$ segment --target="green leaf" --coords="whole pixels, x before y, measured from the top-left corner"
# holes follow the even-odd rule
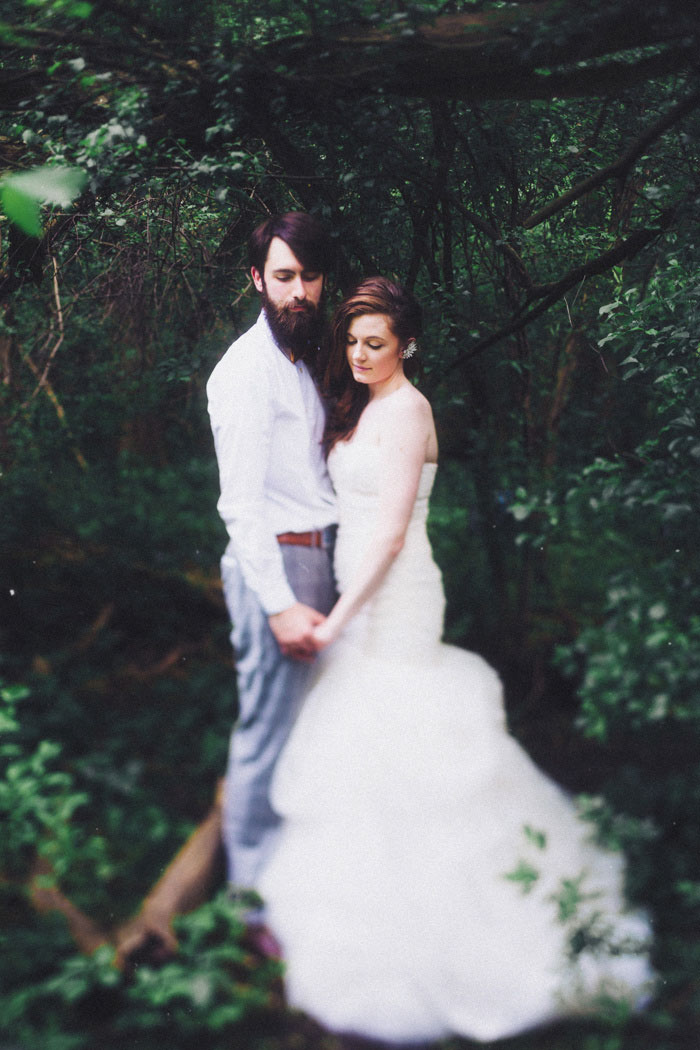
[[[86,179],[86,174],[76,167],[56,166],[43,166],[32,170],[9,176],[4,181],[11,184],[14,188],[45,203],[50,203],[65,207],[69,206],[72,201],[81,191]]]
[[[19,684],[13,684],[15,685],[3,686],[0,687],[0,699],[9,703],[13,703],[25,699],[30,695],[30,691],[26,686]]]
[[[535,829],[528,825],[527,824],[524,828],[525,835],[528,841],[541,850],[546,848],[547,840],[546,833],[540,830]]]
[[[40,206],[38,201],[17,190],[11,185],[5,183],[0,188],[0,203],[5,214],[25,233],[31,236],[41,237]]]
[[[40,208],[41,204],[53,204],[63,207],[68,207],[75,197],[79,195],[87,177],[80,169],[71,167],[43,166],[35,169],[10,175],[0,180],[0,202],[5,213],[23,232],[36,237],[41,236]]]
[[[504,877],[508,880],[519,884],[523,894],[529,893],[536,883],[540,876],[539,872],[529,863],[521,859],[518,863],[515,869],[511,872],[505,873]]]

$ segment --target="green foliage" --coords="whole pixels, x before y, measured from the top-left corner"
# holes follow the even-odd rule
[[[99,866],[105,845],[99,836],[89,836],[80,822],[73,821],[76,811],[87,802],[88,796],[77,788],[72,777],[58,766],[61,745],[44,739],[34,746],[24,743],[17,706],[29,698],[29,690],[19,686],[2,686],[0,690],[0,809],[3,831],[0,847],[0,870],[14,878],[25,876],[37,853],[50,863],[54,878],[60,878],[73,866],[88,861],[91,866]]]
[[[95,917],[111,922],[132,912],[147,887],[209,805],[225,762],[228,734],[236,711],[226,619],[220,594],[210,577],[221,547],[221,533],[215,515],[199,508],[215,505],[215,467],[196,461],[179,470],[157,470],[126,457],[118,473],[87,473],[64,463],[59,486],[53,483],[51,471],[15,471],[4,483],[4,497],[19,509],[0,529],[0,572],[7,584],[0,597],[4,672],[31,682],[31,694],[21,705],[22,772],[35,750],[65,790],[65,817],[78,797],[82,806],[69,823],[81,846],[68,849],[58,819],[42,849],[59,866],[63,888]],[[27,835],[26,849],[16,860],[30,861],[35,834],[26,812],[16,809],[17,835]],[[41,781],[34,780],[22,773],[28,806],[42,806]],[[60,757],[46,750],[53,739],[61,742]]]
[[[691,729],[699,723],[698,686],[700,682],[698,601],[699,493],[696,477],[700,446],[700,400],[691,378],[697,359],[697,326],[700,315],[700,290],[684,278],[678,258],[673,258],[667,271],[659,275],[643,300],[634,289],[604,311],[611,329],[602,341],[618,341],[623,347],[622,382],[631,386],[633,399],[642,383],[647,394],[647,433],[629,458],[595,461],[576,485],[567,492],[564,513],[578,536],[588,529],[615,546],[616,572],[609,578],[604,622],[588,626],[562,655],[569,670],[576,655],[586,657],[586,670],[581,689],[583,727],[593,736],[638,728],[649,724],[673,722]]]
[[[187,1042],[210,1029],[222,1035],[235,1032],[236,1027],[249,1013],[271,1005],[271,984],[281,973],[280,965],[271,961],[259,966],[239,943],[243,930],[240,912],[223,894],[194,913],[177,921],[177,930],[182,948],[178,959],[157,971],[140,969],[128,996],[133,1004],[133,1018],[119,1019],[119,1030],[147,1028],[156,1035],[158,1028],[169,1028],[173,1022]],[[163,1026],[163,1007],[169,1014],[167,1025]]]
[[[521,492],[511,507],[522,547],[541,544],[570,594],[584,596],[578,607],[579,626],[573,638],[558,646],[558,666],[576,682],[579,700],[578,725],[585,735],[612,750],[618,761],[599,795],[583,800],[604,839],[627,850],[631,894],[656,906],[659,959],[672,988],[679,986],[695,964],[696,942],[679,931],[697,927],[700,915],[695,889],[699,875],[700,836],[697,828],[700,659],[700,563],[700,511],[697,464],[700,447],[698,390],[695,381],[700,294],[694,275],[694,262],[684,245],[655,273],[642,293],[636,285],[600,307],[601,330],[597,345],[615,350],[621,395],[617,405],[629,407],[628,449],[613,456],[595,456],[581,472],[563,474],[538,491]]]
[[[506,874],[507,879],[514,882],[519,885],[524,895],[529,893],[537,883],[540,876],[538,870],[526,861],[521,860],[513,871]]]
[[[592,627],[581,633],[575,647],[577,653],[587,653],[586,670],[581,690],[583,701],[581,723],[589,735],[605,737],[610,732],[624,732],[656,722],[697,723],[700,716],[698,705],[700,623],[696,614],[686,620],[683,609],[669,608],[662,598],[667,594],[668,580],[662,572],[659,578],[641,584],[627,579],[617,579],[609,591],[605,625],[605,644],[601,645],[601,629]],[[655,592],[659,600],[653,601]]]
[[[211,1048],[231,1047],[241,1038],[242,1025],[250,1025],[279,1009],[276,989],[281,967],[272,961],[262,964],[241,943],[243,928],[239,907],[222,894],[178,921],[176,927],[179,946],[178,957],[159,968],[140,967],[130,981],[113,966],[113,951],[105,945],[89,957],[66,955],[55,970],[31,986],[0,996],[0,1013],[7,1038],[19,1038],[26,1047],[41,1045],[48,1050],[62,1050],[66,1047],[89,1050],[97,1043],[106,1050],[137,1044],[145,1050],[175,1043],[184,1050],[200,1046],[204,1039]]]
[[[25,233],[38,238],[41,234],[40,208],[42,204],[54,204],[66,209],[80,192],[85,182],[85,174],[77,168],[47,167],[5,176],[0,181],[0,202],[5,215]]]
[[[93,10],[93,5],[85,0],[25,0],[25,2],[30,8],[35,7],[45,14],[51,14],[64,15],[72,19],[85,19],[89,17]]]

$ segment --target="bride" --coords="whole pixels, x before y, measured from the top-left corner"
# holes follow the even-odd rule
[[[539,771],[507,731],[498,674],[479,656],[441,643],[444,596],[426,533],[428,502],[437,467],[437,441],[430,405],[405,375],[421,331],[419,306],[401,287],[381,277],[365,280],[335,313],[326,386],[337,394],[324,437],[340,513],[334,568],[341,597],[315,634],[319,655],[311,687],[275,774],[271,801],[283,818],[279,844],[260,885],[270,925],[284,951],[288,1001],[332,1030],[400,1044],[460,1034],[483,1042],[501,1038],[567,1015],[593,1012],[610,997],[638,1006],[651,993],[652,977],[646,954],[650,932],[644,915],[624,910],[622,859],[598,846],[563,792]]]

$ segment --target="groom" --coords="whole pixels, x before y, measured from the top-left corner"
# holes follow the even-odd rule
[[[269,802],[269,787],[275,763],[294,722],[315,651],[311,631],[329,612],[335,598],[331,547],[336,519],[333,493],[321,447],[325,413],[313,379],[314,360],[322,330],[324,285],[331,259],[331,243],[325,230],[312,215],[294,212],[271,217],[254,231],[249,242],[249,262],[262,309],[256,324],[232,344],[215,368],[207,384],[208,405],[219,469],[221,492],[217,507],[230,537],[221,565],[224,593],[231,618],[238,687],[238,720],[231,739],[223,802],[223,834],[230,882],[236,891],[254,890],[279,822]]]

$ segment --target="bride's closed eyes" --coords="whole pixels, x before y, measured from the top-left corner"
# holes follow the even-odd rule
[[[402,342],[393,330],[390,317],[382,314],[363,314],[352,318],[348,326],[345,339],[345,355],[353,374],[354,381],[370,386],[370,398],[379,392],[387,392],[404,379],[401,358]]]
[[[368,348],[375,350],[381,349],[384,345],[384,343],[380,341],[376,341],[372,342],[367,341],[365,344]],[[353,346],[357,344],[358,340],[349,334],[347,335],[346,341],[346,345],[349,347]]]

